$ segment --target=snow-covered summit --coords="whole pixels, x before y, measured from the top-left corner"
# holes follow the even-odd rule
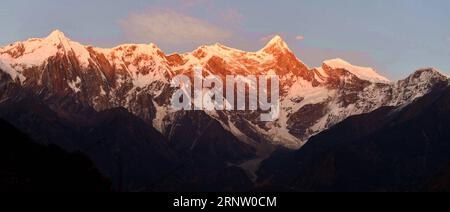
[[[416,74],[420,74],[423,75],[423,74],[427,75],[431,77],[439,77],[450,78],[450,75],[447,74],[436,68],[430,67],[426,68],[417,69]]]
[[[46,38],[46,40],[50,41],[61,42],[63,40],[69,40],[62,31],[59,30],[57,29],[55,30],[49,34]]]
[[[89,63],[89,59],[90,55],[86,47],[79,43],[72,41],[64,35],[64,33],[57,29],[44,38],[35,38],[20,42],[4,47],[0,53],[0,59],[3,63],[20,70],[39,66],[46,62],[48,58],[56,56],[58,54],[66,54],[70,52],[76,56],[81,66],[86,67]]]
[[[271,39],[261,51],[268,53],[274,53],[274,51],[290,51],[290,50],[287,44],[281,36],[277,35]]]
[[[329,67],[333,69],[343,69],[353,74],[360,79],[365,80],[376,83],[388,83],[391,81],[390,80],[383,76],[382,76],[376,72],[373,68],[356,66],[351,64],[343,59],[338,58],[336,59],[328,60],[323,63],[324,65]]]

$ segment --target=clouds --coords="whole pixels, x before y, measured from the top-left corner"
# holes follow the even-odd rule
[[[189,7],[195,6],[201,4],[205,3],[208,1],[206,0],[181,0],[181,2],[182,6]]]
[[[302,35],[297,35],[295,38],[295,40],[300,41],[302,41],[306,38]]]
[[[118,21],[127,39],[136,42],[147,43],[152,42],[168,48],[177,47],[191,47],[208,43],[222,42],[232,37],[233,33],[212,23],[207,22],[177,11],[171,10],[158,10],[155,9],[144,12],[131,14],[124,20]]]
[[[222,12],[221,13],[222,18],[226,21],[229,22],[241,22],[244,18],[244,17],[238,10],[234,9],[229,9]]]

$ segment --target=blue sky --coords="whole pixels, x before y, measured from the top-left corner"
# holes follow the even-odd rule
[[[450,1],[446,0],[284,0],[277,1],[269,0],[226,0],[216,1],[210,0],[88,0],[3,0],[0,9],[0,46],[31,37],[44,37],[54,29],[59,29],[72,39],[87,44],[104,47],[111,47],[121,43],[155,43],[167,53],[190,51],[200,45],[220,42],[232,47],[247,50],[258,50],[272,35],[280,34],[299,57],[311,67],[320,65],[323,60],[339,57],[358,65],[375,67],[380,73],[393,79],[398,79],[406,76],[421,67],[436,67],[450,75]]]

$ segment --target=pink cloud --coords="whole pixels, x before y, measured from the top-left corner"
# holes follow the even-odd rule
[[[244,17],[238,10],[234,9],[229,9],[225,11],[221,13],[221,15],[224,20],[230,22],[238,22],[242,21]]]
[[[302,35],[298,35],[294,38],[298,41],[302,41],[306,38]]]
[[[186,7],[190,7],[194,6],[207,2],[207,0],[181,0],[182,5]]]
[[[207,43],[220,42],[229,38],[232,36],[232,32],[207,21],[199,19],[177,11],[169,10],[159,10],[156,9],[140,13],[132,14],[127,18],[119,22],[120,25],[127,38],[135,42],[153,42],[161,45],[176,46],[181,46],[187,44],[203,44]]]

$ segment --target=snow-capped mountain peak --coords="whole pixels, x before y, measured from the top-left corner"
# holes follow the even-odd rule
[[[67,55],[70,53],[75,55],[79,63],[83,67],[87,67],[89,64],[90,55],[86,47],[79,43],[72,41],[66,37],[64,33],[56,29],[45,38],[35,38],[9,45],[0,52],[0,59],[6,64],[13,67],[20,72],[20,71],[25,69],[39,66],[43,64],[50,58],[59,55]]]
[[[435,68],[423,68],[418,70],[405,79],[398,82],[408,82],[410,86],[416,86],[419,84],[423,83],[427,83],[441,81],[450,81],[450,80],[449,76],[443,73],[437,69]]]
[[[290,50],[287,44],[281,36],[277,35],[271,39],[261,51],[268,53],[276,53],[279,51],[285,52],[286,51],[290,51]]]
[[[428,73],[434,75],[438,77],[443,77],[450,78],[450,75],[447,74],[436,68],[430,67],[428,68],[423,68],[418,70],[418,72],[430,72]]]
[[[52,46],[57,48],[58,49],[62,48],[62,50],[67,51],[73,50],[72,49],[73,44],[78,44],[78,46],[84,48],[82,45],[71,41],[69,38],[67,38],[63,32],[59,30],[54,30],[53,32],[49,34],[46,38],[40,39],[41,41],[41,45],[44,46]]]
[[[47,36],[46,39],[52,41],[52,40],[55,41],[68,40],[68,39],[63,32],[57,29],[56,29]]]
[[[275,35],[267,44],[266,46],[279,45],[284,45],[286,44],[282,37],[279,35]]]
[[[336,59],[328,60],[323,63],[323,66],[326,66],[332,69],[342,69],[347,71],[354,75],[360,79],[375,83],[388,83],[391,81],[390,80],[383,76],[382,76],[376,72],[373,68],[356,66],[351,64],[343,59],[338,58]]]

